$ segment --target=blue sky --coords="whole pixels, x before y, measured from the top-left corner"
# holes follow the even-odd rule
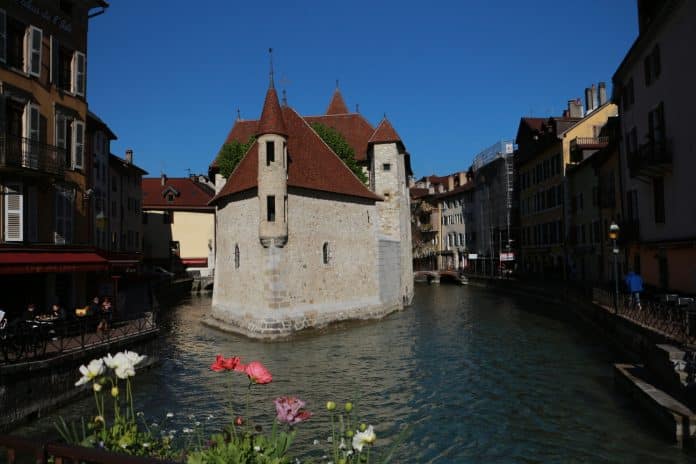
[[[88,98],[90,109],[107,122],[119,138],[112,145],[112,152],[122,156],[126,148],[133,148],[135,162],[153,175],[185,176],[190,171],[204,173],[219,149],[239,109],[244,119],[258,118],[268,83],[268,48],[273,46],[277,89],[286,88],[289,104],[304,115],[324,114],[337,79],[350,110],[358,103],[361,111],[375,126],[386,112],[412,156],[414,175],[443,174],[468,168],[474,155],[498,140],[515,136],[520,116],[561,114],[569,99],[582,96],[585,86],[609,80],[637,34],[636,0],[551,1],[475,0],[448,2],[376,1],[271,1],[247,2],[202,0],[194,3],[181,0],[113,0],[106,13],[90,20],[88,60]]]

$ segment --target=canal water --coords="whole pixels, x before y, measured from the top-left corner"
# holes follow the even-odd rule
[[[512,463],[554,462],[563,463],[686,463],[691,457],[657,436],[648,419],[614,389],[612,365],[617,359],[602,340],[560,316],[564,308],[473,288],[443,285],[417,287],[413,306],[379,321],[341,325],[283,342],[263,343],[216,331],[201,324],[199,319],[210,310],[210,298],[193,297],[162,311],[163,329],[161,340],[162,365],[135,377],[137,408],[144,411],[149,421],[163,423],[168,412],[175,414],[164,426],[180,435],[197,421],[212,430],[224,423],[223,401],[232,395],[241,409],[245,401],[246,384],[240,375],[213,372],[208,369],[216,354],[241,356],[245,361],[261,360],[274,375],[273,383],[253,388],[251,416],[265,422],[274,415],[273,397],[290,394],[301,397],[316,415],[298,427],[296,450],[319,461],[328,447],[329,425],[324,406],[327,400],[353,400],[366,422],[374,425],[378,436],[377,445],[383,450],[405,425],[411,425],[410,433],[399,446],[395,462]],[[92,414],[92,401],[86,398],[55,413],[69,418]],[[50,433],[53,417],[46,417],[16,431],[36,435]]]

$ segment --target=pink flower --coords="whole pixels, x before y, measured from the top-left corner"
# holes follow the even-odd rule
[[[218,372],[225,370],[243,371],[243,365],[241,365],[239,357],[231,357],[226,359],[221,355],[217,355],[215,362],[211,366],[211,370]]]
[[[306,420],[313,416],[311,412],[303,410],[301,409],[305,406],[305,402],[295,397],[279,397],[274,400],[277,413],[277,420],[282,423],[286,423],[292,425]]]
[[[263,364],[257,361],[253,361],[246,366],[244,371],[252,382],[259,384],[266,384],[272,382],[272,375]]]

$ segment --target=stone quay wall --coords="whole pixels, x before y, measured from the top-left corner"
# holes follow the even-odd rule
[[[112,353],[127,349],[146,355],[146,359],[138,368],[147,368],[158,362],[158,352],[157,331],[148,333],[109,343],[104,343],[82,351],[69,353],[46,360],[4,365],[0,367],[0,431],[10,431],[17,424],[33,418],[38,418],[50,411],[82,395],[91,394],[91,384],[75,388],[75,382],[80,378],[79,367],[93,359]]]

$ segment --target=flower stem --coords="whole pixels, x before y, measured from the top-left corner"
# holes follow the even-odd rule
[[[330,413],[331,417],[332,441],[333,452],[334,456],[334,462],[338,462],[338,444],[336,443],[335,426],[335,422],[334,415],[333,411]]]

